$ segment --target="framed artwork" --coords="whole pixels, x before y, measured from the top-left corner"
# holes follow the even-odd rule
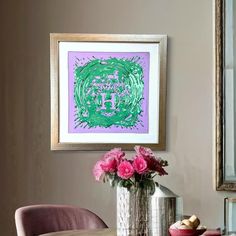
[[[167,35],[124,35],[92,34],[50,34],[51,80],[51,150],[108,150],[114,147],[121,147],[126,150],[133,149],[134,145],[147,145],[154,150],[165,150],[165,115],[166,93],[166,65]]]

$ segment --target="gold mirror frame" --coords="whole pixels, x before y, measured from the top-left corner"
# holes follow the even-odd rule
[[[225,181],[224,160],[225,156],[224,155],[225,151],[224,150],[224,28],[225,6],[225,0],[215,0],[215,86],[216,86],[215,90],[216,112],[216,138],[215,136],[216,144],[216,191],[236,191],[236,182]]]

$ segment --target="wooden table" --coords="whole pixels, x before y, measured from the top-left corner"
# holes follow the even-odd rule
[[[116,229],[105,228],[107,229],[103,229],[87,230],[75,230],[63,231],[50,233],[38,235],[41,236],[117,236],[117,233]],[[207,232],[212,233],[216,233],[215,235],[221,235],[219,231],[213,230],[215,231],[210,230],[205,232],[206,234]],[[235,236],[236,234],[232,234],[234,235],[223,235],[226,236]],[[119,235],[127,235],[122,233]],[[215,234],[208,234],[210,235],[214,235]],[[217,234],[218,231],[219,234]],[[207,233],[206,235],[208,235]]]
[[[77,230],[63,231],[50,233],[39,235],[40,236],[97,236],[98,235],[103,236],[116,236],[116,230],[114,229],[98,229],[94,230]]]

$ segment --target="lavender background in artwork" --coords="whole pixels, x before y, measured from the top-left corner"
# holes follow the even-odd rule
[[[150,57],[148,52],[85,52],[70,51],[68,54],[68,69],[69,73],[68,77],[69,93],[69,107],[68,115],[69,117],[68,132],[71,133],[140,133],[148,133],[148,117],[149,111],[148,113],[149,85],[149,73]],[[118,127],[112,126],[108,128],[99,127],[93,128],[85,127],[80,127],[74,128],[75,110],[75,104],[73,95],[74,91],[74,72],[76,60],[78,64],[78,58],[81,63],[81,66],[85,65],[88,61],[94,57],[98,59],[107,59],[111,58],[126,59],[130,59],[134,57],[140,57],[139,64],[143,69],[144,91],[144,98],[142,104],[142,116],[139,116],[139,120],[141,120],[143,125],[138,124],[135,128],[132,129],[123,127]]]

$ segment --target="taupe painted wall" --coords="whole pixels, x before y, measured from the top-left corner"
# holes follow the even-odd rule
[[[74,204],[91,209],[97,213],[111,226],[115,226],[115,192],[107,185],[95,183],[91,174],[93,165],[103,152],[51,152],[49,146],[50,138],[49,56],[49,32],[105,33],[150,33],[165,34],[169,35],[168,46],[167,151],[159,154],[169,161],[169,176],[161,178],[161,182],[183,197],[184,201],[184,213],[189,214],[196,214],[202,219],[202,223],[210,227],[223,226],[223,197],[228,194],[215,192],[213,186],[214,136],[213,107],[214,109],[213,54],[213,7],[212,0],[102,0],[10,0],[1,2],[0,11],[1,32],[0,43],[1,50],[0,63],[0,102],[1,106],[0,127],[1,132],[0,139],[1,150],[0,169],[0,235],[8,236],[15,235],[15,231],[13,218],[15,209],[19,206],[38,203],[53,203]]]

